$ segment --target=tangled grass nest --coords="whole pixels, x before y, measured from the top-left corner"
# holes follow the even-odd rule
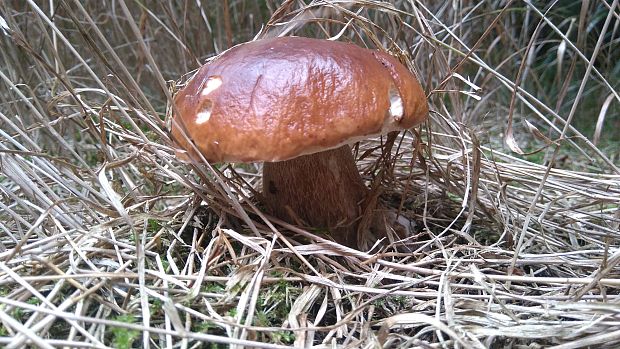
[[[619,87],[619,1],[584,2],[576,7],[509,1],[481,2],[465,0],[440,2],[336,0],[183,2],[29,1],[0,2],[0,342],[3,347],[142,348],[252,347],[389,348],[615,348],[620,346],[619,269],[620,254]],[[415,71],[428,93],[432,114],[426,125],[400,134],[387,155],[385,137],[356,144],[359,169],[368,183],[380,183],[382,201],[416,223],[415,235],[407,240],[369,251],[355,251],[314,235],[305,228],[279,223],[262,212],[252,195],[260,187],[259,164],[183,164],[176,160],[167,129],[169,102],[183,75],[225,48],[251,38],[291,35],[338,39],[389,51]],[[405,244],[413,252],[403,253],[395,244]]]

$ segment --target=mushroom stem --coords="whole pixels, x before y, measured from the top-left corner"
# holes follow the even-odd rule
[[[368,191],[359,173],[349,146],[346,145],[338,148],[279,162],[265,162],[263,166],[263,191],[268,205],[276,216],[292,223],[304,222],[310,227],[328,229],[336,241],[351,247],[357,247],[357,220],[361,212],[360,205],[366,197]]]

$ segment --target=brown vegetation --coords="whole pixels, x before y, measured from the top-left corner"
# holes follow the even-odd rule
[[[618,319],[620,192],[618,131],[612,127],[620,118],[618,31],[620,12],[617,0],[606,0],[545,8],[548,2],[478,1],[317,1],[30,1],[0,1],[0,345],[7,347],[132,347],[192,347],[204,342],[270,348],[286,346],[432,348],[619,347],[620,323]],[[363,252],[347,248],[292,225],[267,217],[254,197],[261,187],[260,165],[212,164],[189,166],[178,161],[169,136],[169,103],[187,73],[230,45],[257,37],[288,35],[331,38],[389,51],[419,76],[430,99],[431,120],[392,139],[384,137],[362,142],[353,147],[360,174],[378,202],[414,222],[410,238]]]

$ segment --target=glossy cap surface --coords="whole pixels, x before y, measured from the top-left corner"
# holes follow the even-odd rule
[[[346,43],[297,37],[286,37],[254,41],[235,46],[199,69],[183,89],[176,94],[174,101],[177,112],[173,117],[208,161],[226,162],[280,161],[341,146],[370,136],[412,127],[424,121],[428,114],[428,105],[421,86],[412,73],[394,58],[385,53]],[[172,136],[183,149],[191,149],[173,123]]]

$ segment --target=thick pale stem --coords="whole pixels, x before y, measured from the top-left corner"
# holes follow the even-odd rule
[[[333,238],[340,243],[353,247],[357,246],[357,219],[361,213],[360,205],[366,197],[367,190],[358,171],[349,146],[343,146],[339,148],[280,162],[264,163],[263,168],[263,191],[268,204],[276,216],[292,223],[305,222],[309,227],[329,229]]]

